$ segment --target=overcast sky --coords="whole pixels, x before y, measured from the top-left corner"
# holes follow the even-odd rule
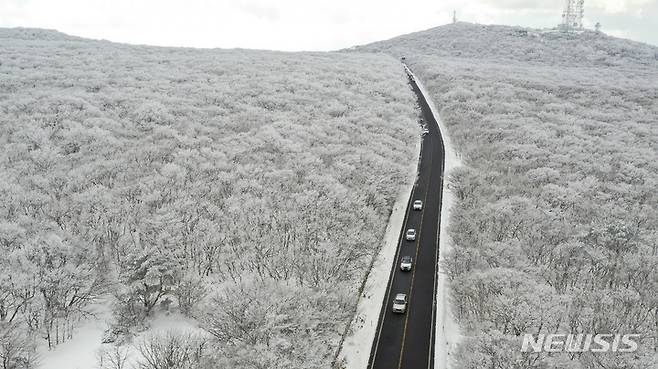
[[[33,27],[54,29],[73,35],[129,43],[171,46],[214,47],[230,48],[234,47],[283,50],[332,50],[389,38],[402,34],[429,28],[450,22],[453,9],[457,11],[457,19],[474,23],[519,25],[542,28],[558,25],[565,0],[282,0],[0,0],[0,27]],[[585,0],[585,23],[590,29],[598,20],[606,33],[658,45],[658,0]]]

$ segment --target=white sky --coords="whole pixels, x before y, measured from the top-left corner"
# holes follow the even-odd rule
[[[389,38],[402,34],[429,28],[450,22],[452,10],[456,10],[459,20],[478,23],[519,25],[542,28],[555,26],[559,22],[564,0],[305,0],[0,0],[0,27],[33,27],[54,29],[73,35],[90,38],[99,38],[119,42],[168,46],[214,47],[230,48],[234,47],[283,50],[332,50]],[[658,0],[585,0],[585,21],[589,28],[598,21],[602,23],[603,31],[610,34],[658,45]]]

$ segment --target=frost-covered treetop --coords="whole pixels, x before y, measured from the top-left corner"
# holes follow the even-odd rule
[[[614,37],[588,30],[578,33],[565,33],[554,30],[546,30],[498,25],[484,25],[460,22],[400,36],[392,39],[353,48],[353,50],[386,52],[401,56],[419,54],[446,57],[474,58],[518,61],[565,65],[634,66],[658,66],[658,47]]]

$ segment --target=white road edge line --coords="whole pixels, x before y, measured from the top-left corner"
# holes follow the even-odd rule
[[[411,301],[413,294],[415,277],[416,267],[412,267],[412,276],[408,293],[408,300],[402,339],[398,365],[398,369],[401,368],[404,355],[404,350],[406,338],[408,321],[411,314]],[[425,210],[426,210],[427,198],[429,191],[429,184],[433,168],[432,167],[431,162],[433,158],[430,155],[430,163],[428,177],[428,182],[426,185],[422,209],[421,218],[418,226],[417,238],[414,240],[416,245],[414,259],[417,263],[419,251],[421,244],[420,239],[421,239],[424,216]],[[420,160],[419,165],[420,167]]]
[[[436,336],[434,351],[434,369],[449,369],[451,365],[450,358],[454,353],[457,345],[461,338],[459,327],[450,309],[449,294],[449,284],[447,278],[440,265],[440,258],[452,249],[447,230],[451,207],[454,201],[454,195],[449,188],[445,175],[462,165],[459,155],[453,148],[445,126],[440,118],[438,111],[426,88],[407,65],[403,63],[405,70],[413,78],[424,97],[437,123],[444,145],[444,167],[442,195],[442,203],[440,211],[440,223],[438,228],[439,250],[437,273],[435,280],[437,284],[435,297],[437,321],[433,321],[435,328],[432,333]]]
[[[390,279],[390,273],[397,261],[400,242],[400,231],[407,220],[408,216],[407,212],[417,184],[422,154],[422,140],[420,134],[415,144],[414,152],[417,159],[415,164],[410,165],[410,174],[408,181],[400,191],[397,198],[384,235],[383,245],[376,256],[371,269],[368,274],[362,294],[360,295],[356,313],[348,327],[352,331],[339,347],[335,360],[344,362],[349,369],[364,369],[369,367],[368,363],[372,352],[380,315],[383,305],[390,296],[386,296]],[[380,283],[386,280],[386,284]]]

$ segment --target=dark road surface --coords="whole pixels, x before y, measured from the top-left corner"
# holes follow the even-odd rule
[[[423,139],[417,180],[406,213],[403,229],[401,229],[396,257],[391,273],[370,356],[368,368],[377,369],[416,369],[433,368],[434,342],[434,330],[436,310],[435,302],[438,255],[438,235],[442,194],[444,163],[444,149],[438,126],[428,105],[415,82],[410,76],[410,84],[417,96],[423,118],[430,132]],[[392,301],[396,293],[406,293],[409,297],[409,303],[405,314],[392,313]],[[406,255],[413,256],[414,262],[412,270],[404,272],[400,270],[400,259]],[[406,241],[403,236],[408,228],[415,228],[417,232],[416,241]],[[413,211],[411,204],[418,199],[423,200],[423,211]]]

